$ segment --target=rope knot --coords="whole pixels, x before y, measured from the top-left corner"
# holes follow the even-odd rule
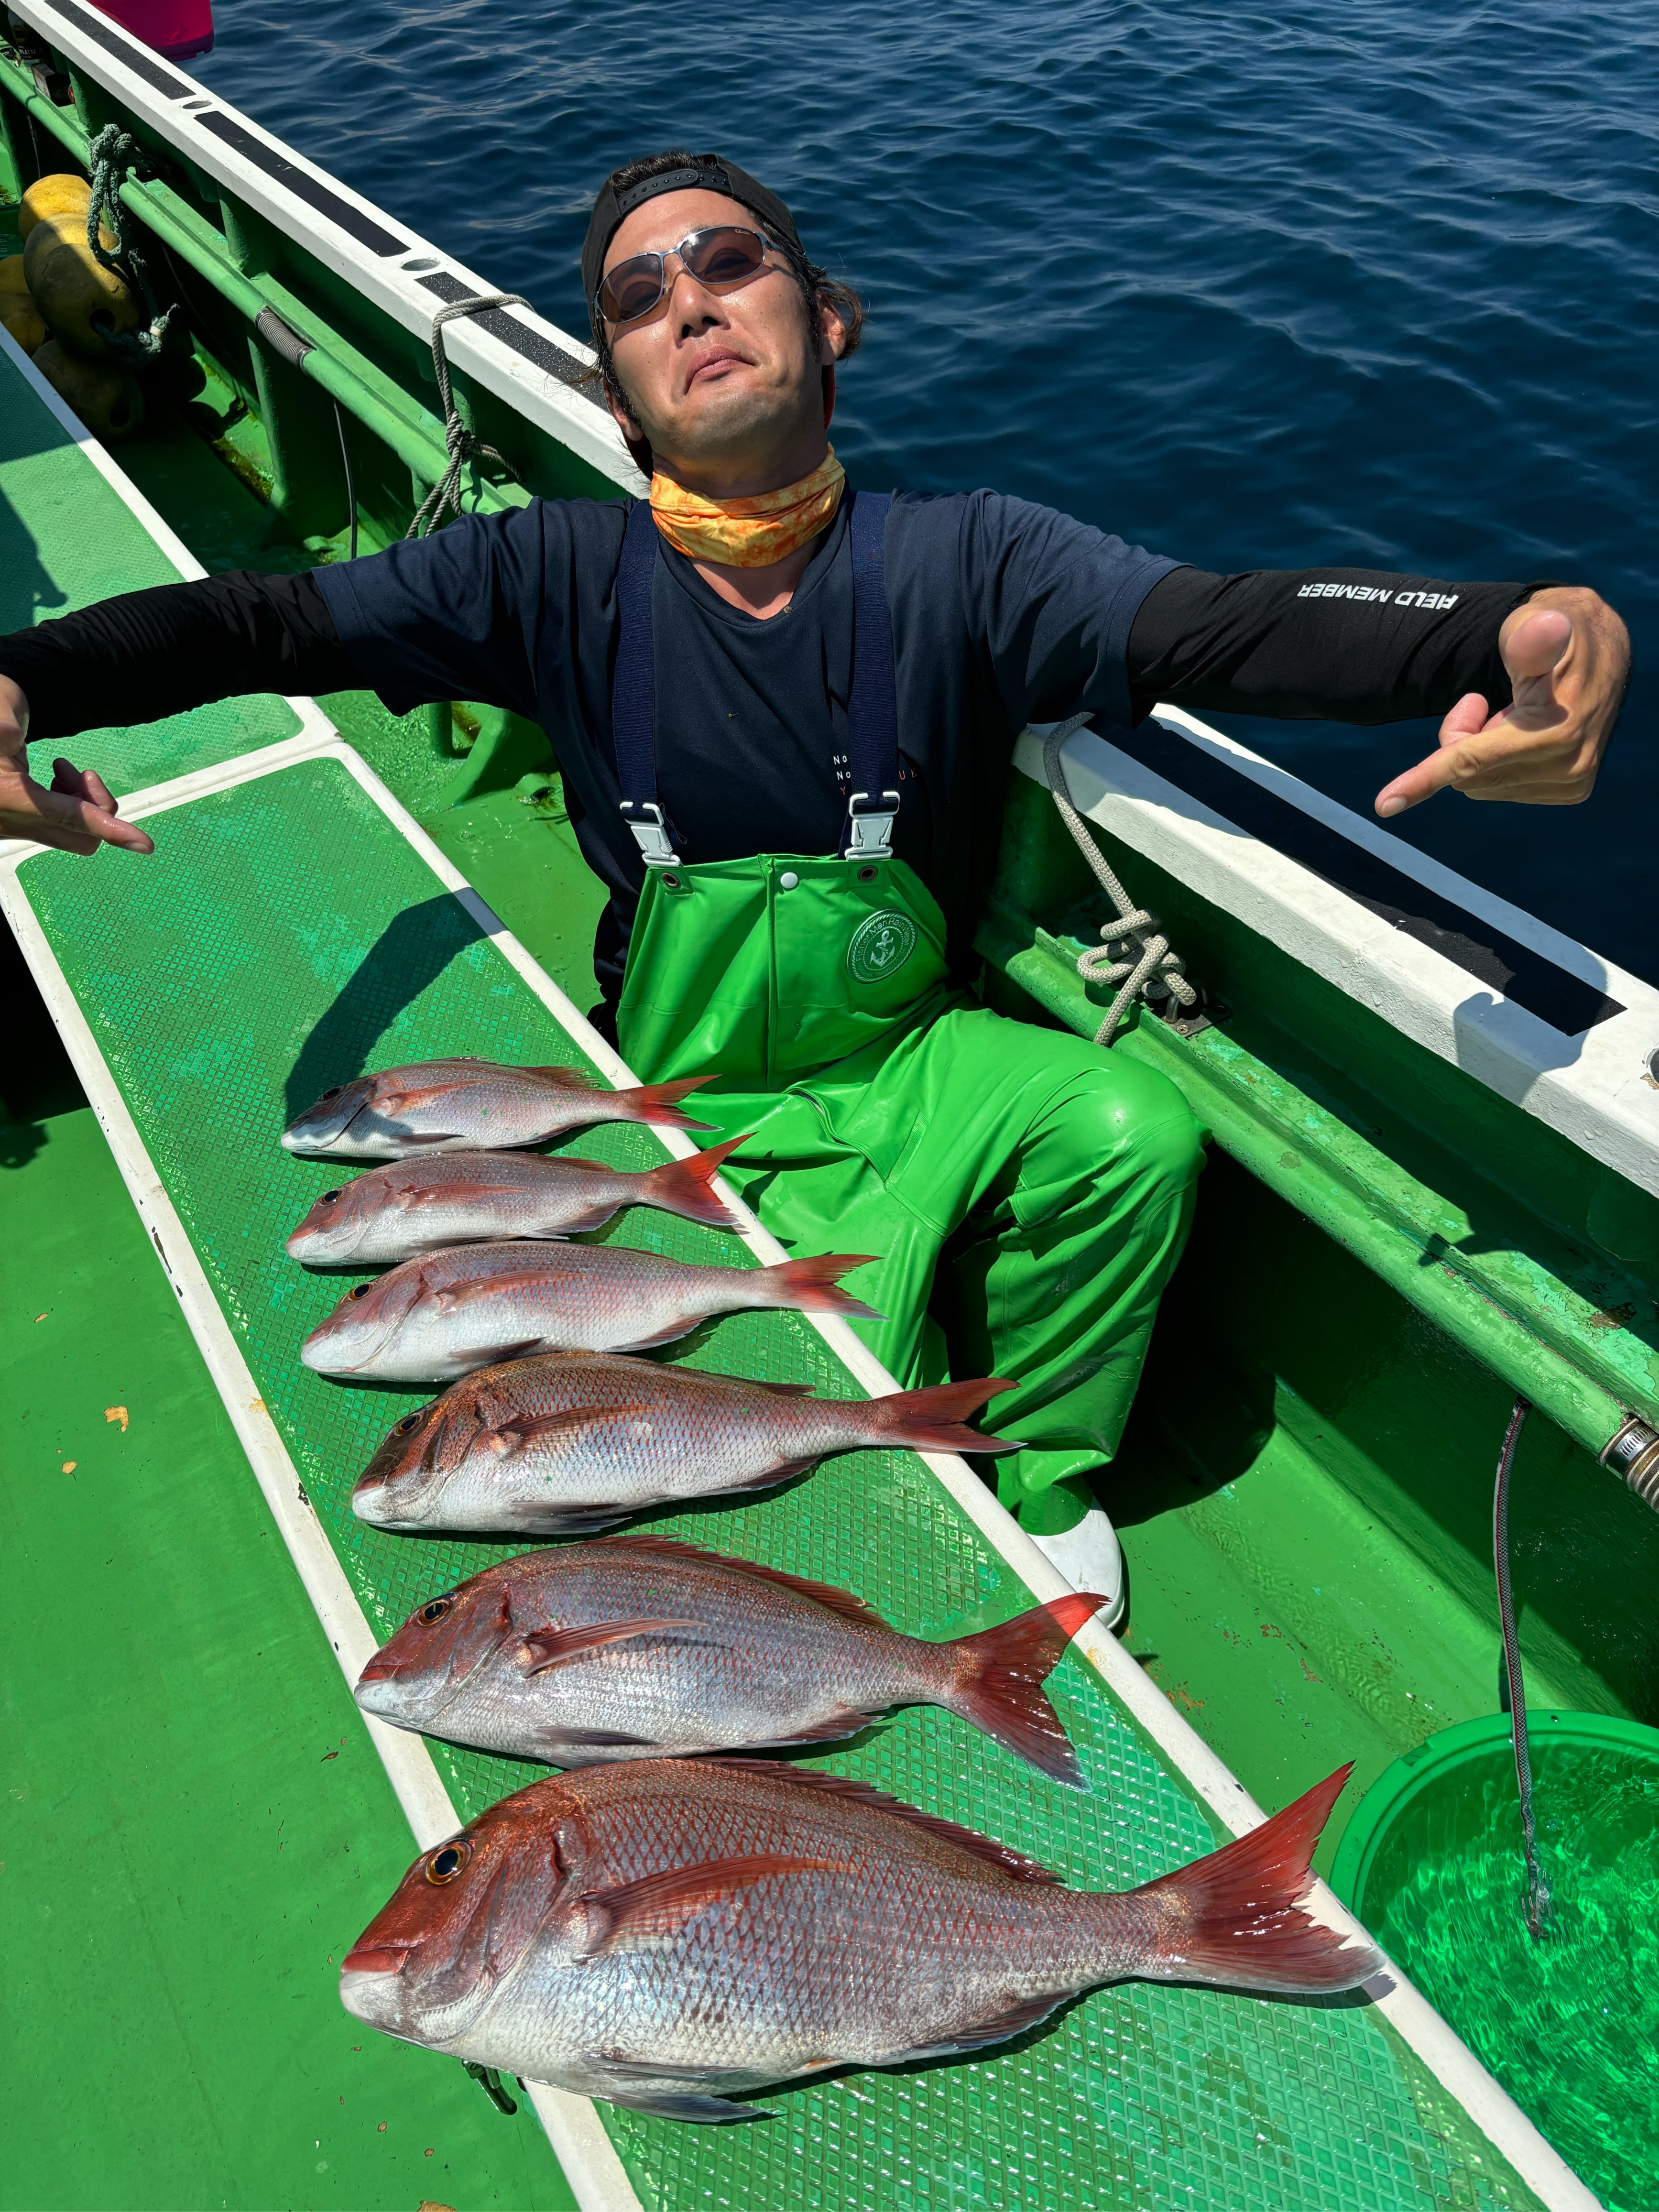
[[[149,322],[143,330],[130,332],[110,331],[104,335],[110,349],[139,368],[160,356],[178,303],[159,312],[144,264],[130,246],[118,191],[121,177],[143,161],[143,150],[131,135],[110,123],[91,141],[88,150],[91,191],[88,212],[87,243],[97,264],[125,283],[131,281],[143,300]],[[102,246],[101,231],[106,226],[117,243],[114,254]]]
[[[1121,1021],[1139,996],[1170,996],[1186,1011],[1198,1006],[1198,989],[1186,979],[1184,960],[1170,946],[1152,911],[1136,907],[1072,804],[1061,751],[1064,742],[1087,718],[1079,717],[1054,727],[1044,743],[1045,771],[1054,800],[1079,848],[1116,910],[1100,927],[1102,947],[1082,953],[1075,966],[1084,982],[1120,986],[1094,1042],[1109,1048]]]
[[[465,468],[485,461],[493,463],[517,478],[517,473],[504,456],[463,421],[453,397],[450,368],[442,336],[445,325],[453,319],[510,305],[530,306],[520,295],[493,294],[466,298],[442,307],[432,319],[431,346],[435,378],[444,413],[444,437],[447,465],[443,474],[416,511],[405,537],[415,539],[441,527],[448,518],[460,516],[460,483]]]

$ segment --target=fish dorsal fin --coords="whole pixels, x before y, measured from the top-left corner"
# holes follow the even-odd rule
[[[1040,1886],[1061,1886],[1063,1878],[1024,1854],[969,1828],[918,1809],[854,1779],[782,1761],[721,1757],[708,1763],[714,1767],[755,1773],[806,1790],[853,1799],[933,1834],[1018,1881]]]
[[[890,1624],[864,1600],[841,1588],[796,1576],[781,1570],[669,1538],[647,1534],[628,1533],[597,1540],[609,1547],[703,1560],[793,1589],[836,1614],[863,1626],[890,1630]]]

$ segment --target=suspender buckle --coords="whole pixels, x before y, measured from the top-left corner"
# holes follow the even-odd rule
[[[891,858],[891,827],[900,806],[900,793],[890,789],[876,795],[866,793],[853,793],[848,804],[851,840],[842,856],[848,860],[887,860]]]
[[[657,801],[639,802],[623,800],[619,809],[634,836],[646,865],[653,868],[676,864],[678,857],[667,833],[663,809]]]

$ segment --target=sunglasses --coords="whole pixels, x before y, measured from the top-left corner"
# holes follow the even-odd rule
[[[701,283],[714,286],[734,285],[752,277],[766,265],[765,257],[772,242],[751,228],[720,224],[696,231],[664,252],[644,252],[623,260],[606,274],[594,295],[599,316],[614,325],[641,319],[657,307],[668,288],[666,262],[677,255],[683,268]]]

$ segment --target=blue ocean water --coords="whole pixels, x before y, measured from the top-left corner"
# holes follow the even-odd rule
[[[858,481],[940,490],[994,484],[1214,570],[1342,562],[1478,578],[1593,582],[1631,622],[1638,672],[1595,797],[1571,811],[1475,804],[1446,794],[1405,818],[1398,833],[1646,975],[1659,977],[1659,885],[1650,857],[1659,778],[1650,734],[1659,699],[1659,552],[1650,513],[1659,302],[1659,18],[1637,0],[1425,5],[1425,0],[1283,0],[1273,9],[1201,0],[943,0],[911,10],[871,0],[818,0],[815,6],[593,0],[217,0],[218,46],[194,67],[205,82],[485,276],[582,332],[578,253],[594,187],[616,161],[669,143],[724,149],[785,194],[813,254],[862,289],[872,309],[866,348],[842,377],[836,444]],[[1232,719],[1233,732],[1356,807],[1434,743],[1432,724],[1367,730]]]

